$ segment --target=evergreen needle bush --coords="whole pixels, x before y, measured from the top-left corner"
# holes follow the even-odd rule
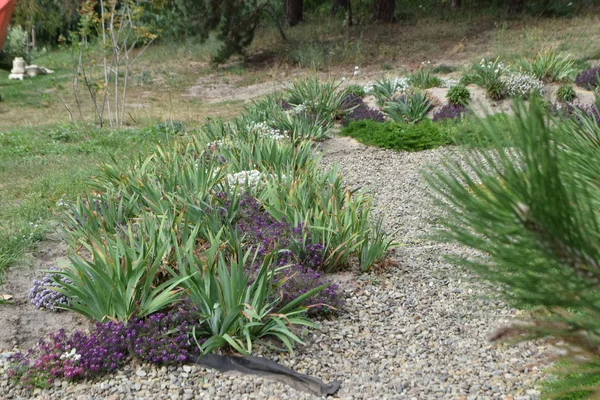
[[[460,243],[477,250],[482,256],[468,261],[455,259],[471,268],[483,278],[494,283],[499,292],[512,305],[540,311],[531,313],[529,322],[519,323],[498,333],[499,337],[510,337],[511,332],[522,339],[552,336],[564,343],[566,359],[583,373],[599,363],[600,329],[600,239],[600,216],[597,211],[600,194],[597,178],[600,174],[600,164],[588,162],[600,158],[600,126],[590,118],[582,115],[578,121],[549,121],[547,113],[539,98],[533,98],[528,109],[521,101],[514,104],[515,122],[509,131],[511,146],[505,146],[506,126],[493,122],[484,124],[488,142],[486,146],[476,146],[458,158],[446,162],[440,167],[431,169],[426,178],[436,193],[435,199],[440,207],[440,240]],[[591,393],[587,398],[597,398],[600,393],[600,384],[593,382],[585,389]],[[581,386],[566,387],[564,392],[581,390]],[[572,378],[562,375],[556,378],[566,383]]]
[[[365,144],[391,149],[399,150],[416,151],[429,149],[452,143],[452,137],[448,136],[448,131],[439,125],[428,120],[416,125],[408,124],[399,125],[391,122],[378,123],[373,121],[363,120],[365,121],[352,122],[346,127],[342,129],[341,134],[352,137]]]

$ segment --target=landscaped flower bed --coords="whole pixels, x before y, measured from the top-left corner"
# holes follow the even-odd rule
[[[55,378],[86,378],[118,368],[128,356],[159,364],[183,362],[218,349],[250,355],[256,342],[293,352],[294,343],[301,343],[299,327],[317,327],[310,319],[317,314],[335,314],[343,309],[343,289],[327,278],[327,273],[356,267],[366,272],[394,245],[371,214],[371,198],[365,194],[347,190],[337,169],[321,170],[309,140],[325,138],[334,119],[347,110],[337,86],[311,82],[299,84],[289,91],[290,111],[285,110],[272,98],[248,108],[248,113],[227,124],[216,120],[206,125],[202,135],[191,138],[190,144],[158,149],[157,153],[131,165],[105,164],[93,185],[93,192],[69,207],[64,219],[64,232],[75,253],[69,266],[49,273],[32,291],[32,299],[40,308],[73,310],[98,323],[90,333],[77,332],[71,335],[59,331],[30,351],[14,357],[13,376],[26,385],[43,386]]]

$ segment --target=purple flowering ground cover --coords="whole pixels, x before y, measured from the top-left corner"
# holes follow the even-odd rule
[[[463,117],[468,111],[466,107],[462,105],[447,104],[439,108],[434,114],[432,120],[435,122],[437,122],[449,119],[455,119]]]
[[[586,115],[596,121],[596,123],[600,124],[600,111],[596,104],[589,104],[583,105],[576,103],[566,103],[564,104],[556,103],[549,106],[551,114],[567,119],[580,120],[580,114]]]
[[[279,222],[264,209],[258,200],[250,196],[245,196],[240,202],[240,209],[234,227],[244,238],[244,248],[258,248],[258,257],[255,263],[255,269],[259,266],[266,255],[277,248],[281,250],[277,261],[278,267],[286,267],[275,274],[275,281],[282,282],[279,292],[282,305],[316,287],[328,282],[317,270],[321,267],[324,255],[324,246],[319,243],[312,243],[308,232],[301,226],[293,227],[286,221]],[[307,300],[304,305],[309,306],[311,313],[325,312],[332,310],[339,309],[343,304],[337,284],[331,284],[329,287]]]
[[[581,72],[577,75],[575,81],[576,85],[582,88],[589,90],[594,90],[600,88],[600,67],[596,67]]]
[[[54,380],[58,378],[73,380],[89,378],[116,370],[132,357],[156,364],[176,364],[195,360],[199,355],[199,350],[191,336],[192,328],[198,325],[198,318],[188,303],[167,312],[156,313],[145,319],[133,319],[127,323],[110,321],[103,323],[98,322],[90,333],[76,331],[69,335],[63,329],[56,333],[51,333],[47,339],[42,339],[35,347],[24,353],[18,353],[12,357],[12,368],[8,374],[25,387],[47,387],[52,385]]]
[[[378,122],[384,122],[384,115],[381,111],[373,109],[367,106],[363,99],[352,93],[347,93],[342,101],[341,109],[347,109],[351,110],[342,116],[342,123],[344,127],[354,121],[359,121],[369,119]]]

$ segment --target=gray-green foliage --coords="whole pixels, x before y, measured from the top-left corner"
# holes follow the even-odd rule
[[[440,239],[459,243],[478,250],[482,256],[469,260],[456,260],[477,272],[482,278],[493,282],[501,295],[514,306],[539,309],[531,315],[531,322],[514,326],[509,332],[525,333],[525,337],[555,336],[563,341],[570,361],[577,365],[597,363],[599,358],[597,350],[600,345],[600,290],[600,215],[597,211],[600,205],[600,188],[597,184],[600,168],[594,161],[600,158],[600,128],[593,120],[582,115],[577,121],[549,121],[540,99],[533,98],[528,109],[521,101],[514,104],[516,119],[507,132],[505,127],[493,122],[486,125],[488,144],[465,153],[463,157],[451,160],[430,171],[428,181],[437,193],[441,212],[437,214],[444,228],[440,232]],[[594,384],[588,388],[596,397],[600,392],[600,386]],[[507,133],[512,144],[509,148],[503,145]]]
[[[286,101],[296,108],[295,112],[299,114],[304,113],[310,116],[315,116],[325,122],[330,122],[338,115],[346,111],[341,109],[343,99],[348,89],[340,89],[340,83],[336,83],[331,81],[321,82],[315,77],[294,82],[291,87],[286,90],[284,96]]]
[[[562,55],[550,48],[549,49],[539,52],[533,60],[522,59],[517,64],[526,72],[541,80],[553,82],[558,82],[571,81],[577,73],[578,71],[575,64],[575,60],[566,55]]]
[[[431,110],[432,106],[431,102],[427,98],[426,93],[418,90],[410,91],[391,101],[387,102],[383,110],[386,115],[397,123],[401,124],[404,123],[417,123],[424,119],[427,113]]]
[[[416,71],[408,75],[408,79],[411,85],[411,86],[422,89],[426,89],[434,87],[441,87],[442,83],[441,79],[433,74],[429,69],[421,68]]]

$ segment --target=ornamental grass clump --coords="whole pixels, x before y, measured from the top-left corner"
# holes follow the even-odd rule
[[[502,100],[506,95],[506,88],[504,83],[501,79],[505,73],[506,68],[504,63],[498,58],[492,61],[486,60],[484,57],[479,64],[473,64],[471,73],[465,74],[461,80],[463,84],[475,84],[486,90],[486,93],[491,100]]]
[[[571,81],[577,72],[575,61],[566,55],[561,55],[551,48],[538,53],[532,61],[523,59],[518,62],[519,67],[528,74],[533,76],[540,80],[551,82],[560,82]]]
[[[414,124],[423,120],[427,114],[433,107],[425,92],[415,90],[403,94],[391,101],[387,102],[383,110],[386,115],[397,123],[409,123]]]
[[[341,110],[341,104],[343,97],[347,89],[340,90],[340,83],[328,82],[323,83],[319,82],[317,78],[312,78],[306,80],[294,82],[291,87],[284,92],[284,99],[293,107],[302,107],[302,111],[310,115],[316,115],[319,119],[327,122],[332,121]]]
[[[392,100],[397,93],[401,93],[408,89],[410,85],[408,78],[397,78],[393,79],[387,78],[378,81],[370,87],[367,93],[372,94],[376,98],[376,102],[379,107],[383,107],[387,102]]]
[[[413,87],[421,89],[427,89],[435,87],[442,87],[442,80],[438,77],[431,73],[429,69],[425,67],[421,67],[414,72],[408,75],[407,77],[410,84]]]
[[[489,138],[485,146],[476,146],[436,168],[432,168],[426,178],[436,194],[435,200],[439,207],[436,215],[441,223],[439,237],[444,242],[458,243],[477,251],[481,256],[469,260],[454,258],[455,262],[470,268],[482,278],[494,284],[497,291],[509,304],[524,309],[528,318],[496,332],[495,339],[529,339],[547,338],[561,350],[559,354],[570,364],[570,368],[552,370],[562,398],[596,399],[600,394],[599,380],[586,380],[587,385],[582,388],[573,376],[588,377],[598,374],[600,339],[600,215],[597,211],[600,198],[600,188],[597,183],[600,175],[600,164],[589,160],[600,160],[600,126],[590,118],[582,115],[579,121],[550,119],[540,99],[533,97],[528,108],[522,101],[514,102],[515,119],[507,133],[505,124],[493,123],[485,125],[485,133]],[[511,145],[506,147],[504,138],[508,133]],[[583,390],[583,396],[572,397]]]

